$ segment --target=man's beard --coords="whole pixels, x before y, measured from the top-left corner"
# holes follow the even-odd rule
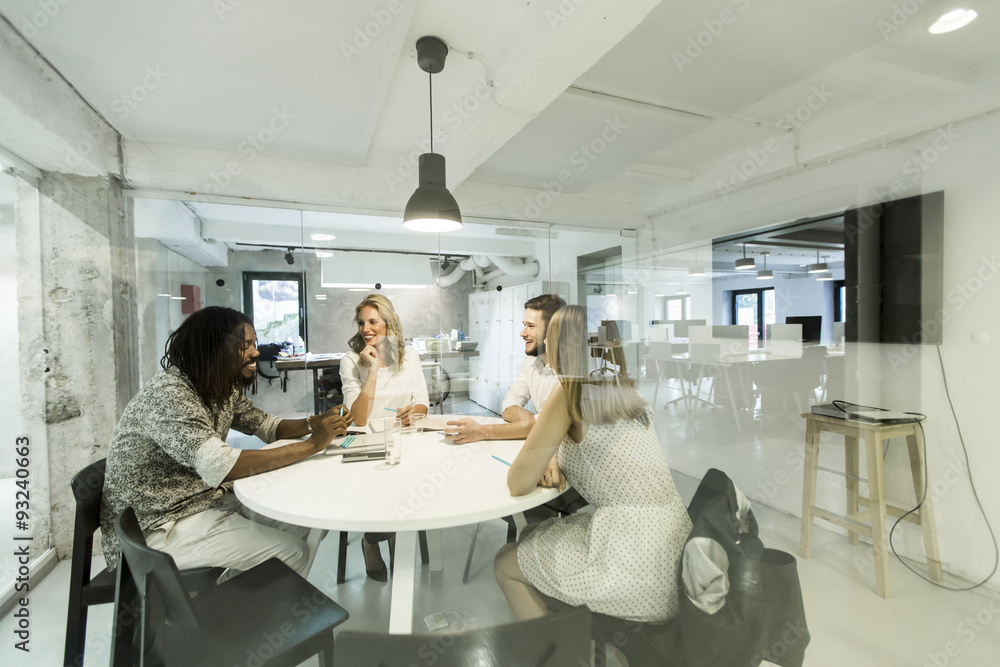
[[[530,356],[535,357],[541,356],[545,351],[544,343],[539,341],[531,351],[526,351],[526,356]]]

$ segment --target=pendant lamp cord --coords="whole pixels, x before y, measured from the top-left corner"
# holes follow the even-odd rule
[[[430,139],[430,153],[434,153],[433,142],[433,103],[432,80],[432,73],[428,72],[429,82],[429,105],[430,115],[429,119]]]

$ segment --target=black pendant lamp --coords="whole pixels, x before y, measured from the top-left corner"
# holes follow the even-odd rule
[[[446,187],[445,157],[433,152],[433,110],[432,75],[443,70],[448,48],[442,40],[436,37],[426,36],[419,39],[416,43],[418,66],[429,75],[430,152],[419,155],[419,185],[406,204],[404,212],[403,226],[410,230],[435,233],[455,231],[462,228],[461,212],[455,199]]]

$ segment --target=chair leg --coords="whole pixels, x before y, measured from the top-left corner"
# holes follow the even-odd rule
[[[130,667],[133,663],[133,655],[138,648],[136,642],[139,636],[140,618],[140,603],[138,593],[124,557],[120,557],[116,573],[115,596],[113,609],[111,655],[110,660],[111,667]],[[79,663],[66,663],[83,666],[82,659]]]
[[[85,646],[87,619],[88,611],[82,600],[82,591],[77,587],[71,587],[67,616],[66,634],[64,656],[64,665],[83,665]]]
[[[334,638],[332,630],[331,630],[324,634],[322,641],[322,647],[320,652],[318,655],[318,660],[320,667],[334,667]]]
[[[474,532],[471,540],[466,563],[463,576],[463,584],[467,583],[477,538],[480,525],[478,522],[475,526]]]
[[[419,541],[421,564],[425,565],[430,561],[426,531],[419,531],[418,535]]]
[[[516,541],[517,533],[517,527],[515,522],[512,519],[508,524],[507,539],[507,543],[512,543]]]
[[[337,571],[337,583],[340,584],[344,583],[346,579],[346,570],[348,539],[348,531],[341,531],[339,538],[338,568]]]

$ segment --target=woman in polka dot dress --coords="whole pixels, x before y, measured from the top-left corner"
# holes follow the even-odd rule
[[[667,621],[679,612],[677,574],[682,551],[692,526],[652,427],[652,411],[628,380],[623,366],[617,380],[610,382],[588,379],[587,313],[583,306],[569,306],[557,311],[549,324],[546,341],[551,365],[560,379],[508,473],[508,485],[513,496],[527,494],[537,485],[562,488],[567,480],[596,510],[551,520],[525,528],[518,544],[505,545],[497,555],[495,567],[498,582],[517,620],[536,618],[548,613],[543,594],[575,606],[585,605],[595,612],[643,622]]]

